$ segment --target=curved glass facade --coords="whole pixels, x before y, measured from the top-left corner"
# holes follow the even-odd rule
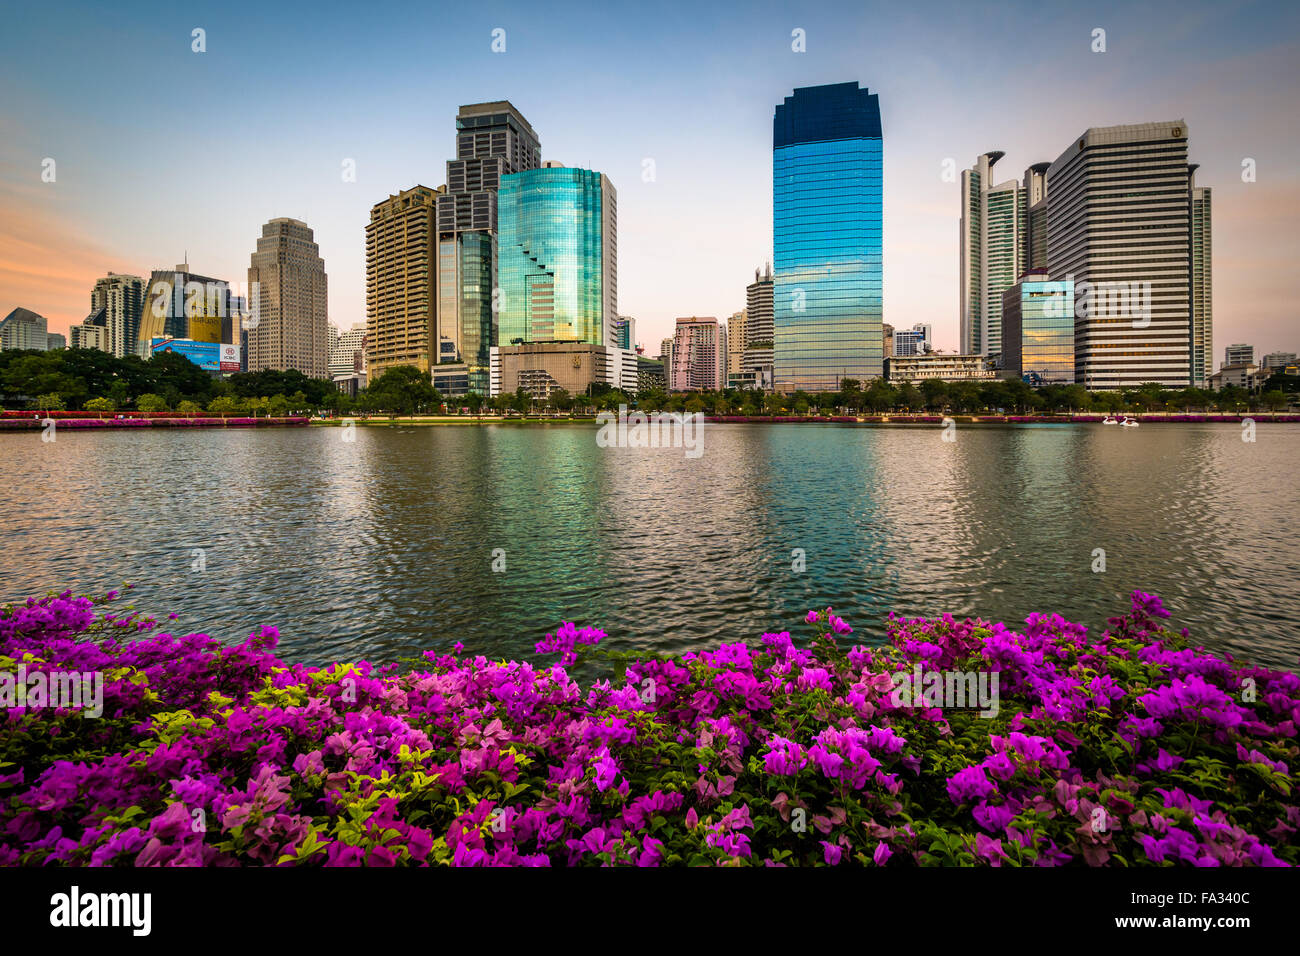
[[[497,344],[507,346],[533,342],[564,341],[606,345],[616,316],[614,244],[614,197],[608,179],[594,171],[561,167],[546,167],[501,177],[498,208],[499,303]]]
[[[798,89],[777,108],[774,120],[773,192],[774,200],[774,383],[777,391],[835,391],[844,378],[864,380],[883,375],[882,288],[882,141],[878,97],[853,83]]]

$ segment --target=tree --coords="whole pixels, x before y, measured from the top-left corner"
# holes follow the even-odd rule
[[[920,408],[924,401],[921,394],[916,387],[909,382],[905,382],[898,388],[897,404],[910,411]]]
[[[241,414],[244,410],[244,404],[242,400],[233,396],[219,396],[208,403],[207,410],[214,415],[229,416]]]
[[[145,393],[137,397],[136,402],[136,406],[139,411],[148,413],[152,413],[169,411],[169,405],[162,397],[154,393]]]
[[[567,390],[561,387],[558,387],[551,390],[549,395],[547,404],[552,407],[560,411],[568,411],[571,407],[573,403],[573,398]]]
[[[84,403],[83,408],[88,411],[105,412],[112,412],[116,411],[117,406],[111,399],[103,397],[97,397],[89,400]]]
[[[290,400],[280,393],[266,400],[267,403],[266,408],[269,416],[274,417],[283,417],[288,414],[290,406]]]
[[[413,366],[402,365],[389,368],[365,390],[367,404],[377,410],[385,410],[395,414],[410,414],[427,410],[441,405],[441,395],[433,387],[428,374]]]
[[[1288,407],[1288,399],[1285,393],[1280,389],[1273,389],[1263,393],[1261,397],[1261,403],[1271,411],[1276,412],[1283,410]]]
[[[1092,406],[1092,397],[1083,386],[1076,384],[1065,386],[1061,394],[1062,401],[1071,411],[1078,410],[1086,410]]]
[[[195,402],[188,400],[183,400],[176,405],[176,412],[188,415],[196,415],[202,413],[203,410],[201,406]]]
[[[484,405],[484,397],[475,391],[470,391],[463,397],[464,405],[469,408],[471,412],[477,416]],[[563,391],[562,389],[557,391]]]
[[[921,391],[926,409],[938,411],[944,407],[949,391],[948,384],[940,380],[931,379],[923,382],[921,386]]]

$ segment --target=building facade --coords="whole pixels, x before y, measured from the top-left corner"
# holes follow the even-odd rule
[[[33,350],[46,351],[49,347],[49,337],[46,317],[27,309],[19,307],[12,310],[0,323],[0,351],[15,350]]]
[[[493,347],[490,351],[490,395],[513,394],[521,388],[534,399],[545,402],[558,387],[573,395],[585,395],[592,385],[606,385],[631,393],[637,390],[638,367],[635,353],[610,346],[584,342],[553,341]]]
[[[130,352],[147,358],[151,353],[151,343],[156,337],[212,342],[233,341],[222,334],[229,324],[232,312],[229,282],[191,272],[188,263],[180,263],[172,270],[154,270],[143,290],[143,296],[134,343],[126,346]],[[125,285],[111,283],[102,289],[98,283],[92,295],[92,317],[99,306],[105,309],[107,349],[114,352],[130,341],[130,280],[136,277],[110,275],[105,281],[124,279]],[[115,315],[118,301],[122,303],[120,314]]]
[[[1211,200],[1212,194],[1210,187],[1198,187],[1193,183],[1196,165],[1189,167],[1189,183],[1191,187],[1190,212],[1190,233],[1191,255],[1190,271],[1191,347],[1191,379],[1194,386],[1205,388],[1212,368],[1213,341],[1212,220]]]
[[[248,276],[252,312],[258,322],[248,330],[247,365],[249,372],[295,369],[310,377],[328,380],[328,337],[327,276],[313,232],[304,222],[289,218],[275,218],[265,224],[255,250],[251,255]]]
[[[1001,309],[1003,292],[1014,283],[1026,266],[1028,239],[1028,196],[1026,188],[1014,179],[999,183],[994,182],[992,167],[1005,155],[1000,150],[981,154],[972,167],[962,172],[959,256],[959,309],[961,349],[968,354],[993,354],[1001,351]],[[896,334],[895,351],[899,348]]]
[[[500,296],[496,315],[498,343],[503,346],[542,342],[574,342],[617,347],[617,201],[612,183],[600,172],[557,166],[550,166],[504,175],[500,181],[498,250]]]
[[[145,303],[145,285],[143,277],[111,273],[95,281],[91,296],[91,316],[103,309],[104,344],[103,349],[119,358],[139,353],[139,334]]]
[[[887,378],[892,383],[909,382],[915,386],[927,380],[938,380],[947,382],[966,381],[989,381],[997,378],[997,373],[989,367],[987,358],[983,355],[965,354],[931,353],[925,355],[906,357],[891,357],[887,363]]]
[[[367,371],[366,349],[367,322],[355,323],[347,331],[340,331],[331,325],[329,329],[329,370],[331,378]]]
[[[1034,386],[1074,383],[1074,286],[1071,280],[1052,281],[1046,270],[1035,270],[1028,273],[1003,293],[1002,368],[1006,378],[1020,379]]]
[[[763,271],[755,270],[754,282],[746,287],[746,300],[744,338],[739,369],[746,387],[758,388],[767,391],[773,390],[774,332],[774,281],[772,266],[768,263]]]
[[[844,377],[865,380],[881,376],[883,368],[882,299],[882,132],[878,96],[852,82],[797,89],[776,108],[773,125],[774,342],[773,351],[774,384],[777,391],[835,391]]]
[[[436,204],[442,191],[419,185],[393,195],[372,207],[366,229],[366,368],[374,379],[392,367],[408,365],[427,373],[438,363],[437,336],[437,241]]]
[[[726,326],[719,323],[715,317],[692,317],[677,317],[675,335],[672,342],[669,389],[673,391],[715,390],[726,387],[726,363],[727,347]]]
[[[506,100],[460,106],[456,120],[456,158],[447,163],[447,189],[437,200],[437,365],[463,364],[472,390],[485,395],[489,386],[490,349],[499,339],[492,292],[497,288],[498,189],[504,176],[540,167],[539,137],[521,113]]]
[[[1088,129],[1059,156],[1048,171],[1048,261],[1053,275],[1075,281],[1075,381],[1092,390],[1136,386],[1150,381],[1173,387],[1191,384],[1193,348],[1211,339],[1210,315],[1205,304],[1200,316],[1193,316],[1191,198],[1193,194],[1192,169],[1188,164],[1188,129],[1184,120]],[[1211,263],[1208,242],[1199,246],[1206,291]],[[1195,338],[1192,331],[1198,322],[1202,327]]]
[[[1254,352],[1254,346],[1247,344],[1237,343],[1225,346],[1225,356],[1222,365],[1226,366],[1241,365],[1255,365]]]
[[[620,316],[615,319],[614,338],[614,343],[617,347],[627,350],[636,350],[635,318],[628,316]]]

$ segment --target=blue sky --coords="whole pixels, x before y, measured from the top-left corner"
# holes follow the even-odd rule
[[[1300,166],[1295,104],[1300,90],[1300,13],[1286,3],[1093,4],[1060,12],[1041,4],[603,4],[364,4],[134,3],[29,5],[7,12],[0,42],[0,315],[18,304],[44,313],[56,330],[84,316],[93,279],[109,270],[143,274],[187,259],[197,272],[242,282],[262,223],[276,216],[300,217],[314,229],[330,278],[330,320],[343,328],[364,319],[364,230],[370,206],[401,188],[442,185],[454,141],[454,116],[459,104],[508,98],[527,116],[541,137],[543,158],[603,171],[619,191],[620,311],[638,317],[638,338],[653,355],[676,315],[728,315],[744,306],[744,286],[771,255],[771,122],[774,106],[795,87],[856,80],[881,96],[885,161],[884,315],[896,327],[931,321],[940,348],[957,347],[958,185],[941,177],[945,159],[964,169],[983,151],[1002,149],[1001,178],[1018,177],[1033,161],[1051,161],[1086,127],[1178,118],[1186,120],[1199,183],[1215,189],[1215,352],[1231,341],[1253,342],[1260,350],[1300,349],[1292,275],[1299,252]],[[205,29],[207,52],[191,52],[191,30]],[[1106,30],[1106,53],[1091,52],[1093,29]],[[57,161],[55,183],[39,178],[46,156]],[[1256,160],[1257,181],[1242,183],[1241,162]],[[806,32],[806,53],[791,51],[791,31]],[[343,160],[356,160],[357,182],[342,181]],[[490,50],[495,28],[505,29],[506,52]],[[654,161],[654,182],[641,179],[646,158]]]

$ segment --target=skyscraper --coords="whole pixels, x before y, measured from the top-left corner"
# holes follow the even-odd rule
[[[746,323],[740,370],[748,381],[752,381],[754,386],[766,390],[771,390],[773,382],[772,371],[774,356],[773,349],[774,327],[774,280],[770,262],[763,271],[755,270],[754,282],[748,285],[746,291]]]
[[[436,203],[441,192],[418,184],[374,205],[366,230],[367,283],[366,288],[367,331],[366,350],[368,373],[373,381],[394,366],[409,365],[428,373],[437,362]]]
[[[1213,326],[1212,241],[1211,188],[1194,186],[1194,176],[1197,165],[1189,166],[1190,206],[1190,236],[1191,252],[1190,275],[1191,340],[1191,384],[1200,388],[1207,388],[1213,365]]]
[[[843,378],[866,380],[883,374],[882,302],[882,132],[878,96],[852,82],[797,89],[775,111],[773,126],[774,332],[774,378],[777,391],[835,391]]]
[[[311,377],[325,379],[329,377],[328,362],[327,277],[312,230],[303,222],[289,218],[275,218],[265,224],[250,261],[248,276],[250,295],[257,300],[249,304],[258,324],[248,330],[248,371],[255,372],[267,369],[282,370],[295,369]]]
[[[497,315],[497,341],[502,347],[541,342],[580,342],[605,346],[616,346],[617,298],[617,204],[615,190],[607,177],[597,171],[551,166],[504,175],[500,182],[497,248],[500,296]]]
[[[1111,389],[1154,381],[1167,386],[1185,386],[1191,382],[1193,346],[1210,338],[1209,292],[1208,195],[1205,199],[1205,234],[1194,241],[1191,220],[1195,193],[1188,161],[1188,128],[1181,120],[1088,129],[1060,155],[1048,170],[1048,260],[1053,276],[1074,281],[1076,305],[1075,338],[1075,381],[1091,389]],[[1199,319],[1205,326],[1194,336],[1192,260],[1199,248],[1205,303]]]
[[[104,348],[118,358],[138,353],[138,339],[145,302],[144,280],[137,276],[111,273],[97,280],[91,294],[91,316],[103,308]]]
[[[1033,269],[1047,269],[1048,224],[1047,213],[1047,184],[1046,175],[1051,163],[1044,162],[1033,165],[1026,170],[1024,176],[1025,205],[1027,210],[1025,222],[1024,259],[1019,271],[1020,275]]]
[[[540,167],[540,144],[536,133],[521,113],[506,100],[462,106],[457,115],[456,159],[447,163],[447,190],[437,201],[438,263],[437,362],[465,364],[470,389],[487,395],[489,387],[490,347],[499,343],[492,299],[497,277],[496,252],[498,221],[497,193],[502,176]]]
[[[959,305],[961,348],[965,354],[993,354],[1001,352],[1001,318],[1002,294],[1026,268],[1028,206],[1026,189],[1014,179],[998,184],[993,183],[992,168],[1005,153],[994,151],[980,155],[973,167],[962,172],[959,269]],[[1042,179],[1040,171],[1037,184],[1041,193]],[[894,353],[899,354],[897,332]]]

